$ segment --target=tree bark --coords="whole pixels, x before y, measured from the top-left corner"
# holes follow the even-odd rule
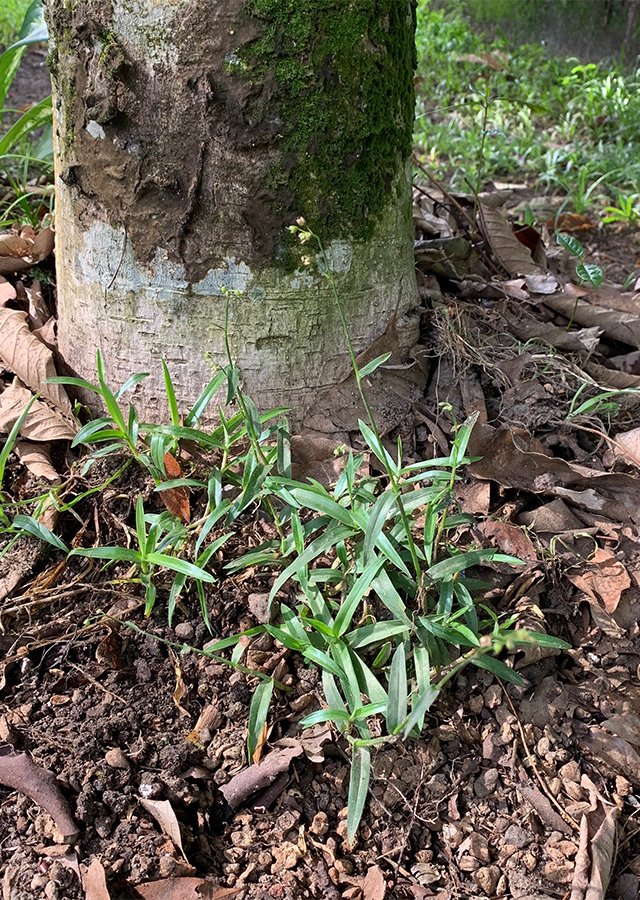
[[[209,361],[226,364],[222,327],[229,301],[229,334],[234,361],[243,373],[244,386],[259,407],[290,405],[299,418],[323,389],[336,383],[350,371],[347,349],[330,286],[315,267],[301,264],[306,252],[285,228],[301,215],[324,240],[356,348],[361,351],[382,331],[397,308],[401,342],[407,349],[415,338],[417,295],[413,270],[409,163],[413,112],[414,2],[410,0],[170,0],[49,0],[56,156],[59,346],[68,365],[82,377],[93,378],[96,347],[103,351],[109,378],[118,383],[137,370],[152,372],[138,389],[137,405],[144,419],[161,419],[167,411],[159,358],[167,361],[181,405],[187,407],[211,376]]]

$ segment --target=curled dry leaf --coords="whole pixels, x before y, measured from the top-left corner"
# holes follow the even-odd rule
[[[504,214],[500,209],[489,207],[486,203],[480,202],[478,210],[478,223],[496,258],[511,277],[541,274],[540,269],[534,262],[530,253],[525,246],[519,242]]]
[[[535,562],[537,558],[536,550],[532,543],[521,528],[504,522],[496,521],[484,521],[474,529],[485,538],[492,540],[501,552],[510,555],[514,555],[527,562]]]
[[[589,328],[596,327],[600,329],[609,337],[635,347],[640,347],[640,316],[600,307],[580,299],[575,299],[564,294],[557,293],[545,299],[545,305],[581,325]]]
[[[53,228],[45,228],[36,236],[32,228],[28,227],[21,229],[20,234],[8,234],[0,235],[0,275],[13,274],[24,271],[46,258],[52,252],[55,241]]]
[[[74,419],[51,408],[44,402],[36,400],[32,405],[26,419],[21,427],[20,434],[26,440],[47,442],[55,440],[72,440],[78,429]],[[17,377],[11,384],[0,396],[0,432],[8,433],[22,413],[32,397],[31,392],[25,388]]]
[[[32,333],[53,353],[57,350],[56,325],[56,321],[54,317],[50,317],[41,328],[34,329]]]
[[[39,392],[58,409],[66,413],[71,412],[71,404],[63,387],[58,384],[45,384],[46,379],[57,376],[52,353],[31,333],[27,324],[27,313],[14,309],[0,308],[0,358],[33,392]]]
[[[162,801],[140,798],[141,805],[155,818],[164,834],[168,836],[186,860],[186,858],[183,847],[179,824],[174,811],[169,801]]]
[[[54,774],[36,765],[26,753],[16,754],[10,746],[0,747],[0,783],[22,792],[36,802],[52,816],[61,835],[63,843],[74,843],[79,835],[79,831],[71,815],[68,805],[59,788]]]
[[[50,448],[48,444],[37,444],[26,441],[18,440],[13,448],[21,463],[34,475],[38,478],[43,478],[52,483],[60,483],[61,479],[58,473],[52,465],[50,454]]]
[[[0,276],[0,307],[4,307],[9,301],[16,298],[16,290],[11,283],[10,283],[4,278]]]
[[[622,459],[640,469],[640,428],[636,428],[627,432],[616,435],[613,451],[616,458]]]
[[[616,806],[608,802],[598,792],[594,784],[587,776],[583,775],[581,785],[588,792],[591,805],[590,809],[581,821],[579,845],[571,890],[570,900],[604,900],[610,877],[615,844],[618,810]]]

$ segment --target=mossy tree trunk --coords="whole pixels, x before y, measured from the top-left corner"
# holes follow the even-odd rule
[[[242,370],[245,387],[260,407],[291,405],[298,416],[311,405],[319,390],[338,382],[349,370],[347,348],[328,282],[300,260],[309,249],[298,246],[286,227],[302,215],[324,240],[357,349],[364,349],[385,327],[396,308],[405,346],[412,345],[417,306],[411,242],[410,160],[413,107],[414,0],[147,0],[49,0],[57,172],[57,252],[60,349],[69,367],[84,378],[93,378],[96,347],[103,351],[109,376],[115,383],[142,369],[152,373],[139,389],[138,403],[145,419],[165,415],[160,358],[166,359],[183,406],[195,398],[212,373],[204,354],[225,364],[222,328],[227,300],[222,288],[242,292],[230,298],[229,332],[235,361]]]

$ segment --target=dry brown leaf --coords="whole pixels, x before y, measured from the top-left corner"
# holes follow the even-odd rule
[[[624,715],[620,714],[613,715],[601,723],[603,727],[617,736],[640,748],[640,717],[632,713],[625,713]]]
[[[471,464],[468,468],[473,475],[484,480],[490,480],[507,487],[523,489],[564,499],[579,509],[584,509],[614,521],[640,523],[640,484],[637,478],[621,473],[604,473],[546,454],[539,441],[524,432],[514,432],[503,426],[497,429],[487,425],[477,425],[472,431],[468,449],[469,455],[482,457],[479,461]]]
[[[50,814],[62,836],[62,843],[74,843],[79,835],[79,831],[71,815],[68,805],[59,788],[54,774],[36,765],[26,753],[16,754],[10,746],[2,746],[0,750],[0,783],[22,792]]]
[[[545,298],[545,305],[579,324],[588,328],[598,328],[609,337],[627,344],[640,348],[640,315],[625,313],[619,311],[602,308],[584,300],[574,298],[562,293],[557,293]]]
[[[587,776],[582,775],[581,786],[588,791],[591,803],[591,807],[587,814],[582,817],[579,844],[571,890],[570,900],[604,900],[610,877],[616,839],[616,822],[618,815],[618,809],[599,794],[594,784]]]
[[[621,433],[616,436],[612,449],[616,458],[620,458],[640,468],[640,428],[636,428],[627,432]]]
[[[28,313],[30,330],[34,331],[41,328],[51,317],[51,312],[43,298],[40,281],[38,279],[34,279],[31,285],[24,288],[28,302]]]
[[[71,404],[63,387],[58,384],[45,384],[45,380],[57,376],[52,353],[29,330],[27,323],[27,314],[19,310],[14,310],[3,307],[0,311],[0,359],[27,385],[35,392],[39,392],[57,408],[66,413],[71,412]]]
[[[234,888],[219,887],[201,878],[195,877],[175,877],[136,885],[136,891],[145,900],[229,900],[245,889],[245,885],[241,884]]]
[[[283,750],[272,752],[259,764],[255,764],[240,772],[224,785],[220,789],[231,809],[236,809],[253,794],[270,786],[279,774],[287,772],[292,759],[303,754],[303,749],[301,745],[297,745]]]
[[[546,224],[550,231],[575,232],[590,230],[596,227],[595,223],[585,215],[573,213],[563,214],[554,218],[547,220]]]
[[[592,602],[597,604],[597,597],[601,599],[607,612],[611,614],[615,611],[619,603],[621,594],[631,586],[631,579],[624,565],[616,558],[614,553],[609,550],[598,548],[595,552],[590,565],[579,573],[568,572],[567,576],[572,583],[589,597]]]
[[[96,857],[88,867],[83,865],[82,868],[82,885],[85,892],[85,900],[111,900],[109,892],[106,883],[106,877],[104,868]]]
[[[65,417],[39,400],[35,400],[31,407],[27,416],[20,429],[20,434],[25,440],[48,442],[56,440],[72,440],[79,428],[71,417]],[[11,429],[33,396],[16,377],[11,384],[0,396],[0,432],[9,433]]]
[[[42,478],[53,483],[60,483],[61,481],[59,474],[52,465],[50,454],[50,446],[47,444],[37,444],[26,441],[19,440],[15,444],[13,449],[22,464],[34,475],[38,478]]]
[[[4,307],[11,300],[16,299],[16,288],[4,278],[0,276],[0,307]]]
[[[222,722],[222,716],[219,710],[216,706],[210,704],[204,708],[199,717],[194,728],[187,737],[186,740],[204,748],[213,738],[213,733],[218,730]]]
[[[10,234],[0,235],[0,275],[24,271],[46,258],[52,252],[54,245],[54,231],[50,228],[43,229],[36,237],[31,227],[21,228],[20,234]]]
[[[50,351],[55,352],[57,348],[56,327],[56,318],[50,317],[41,328],[35,329],[32,332],[34,336],[38,338]]]
[[[182,671],[178,655],[170,647],[169,654],[173,664],[176,680],[176,685],[173,694],[173,699],[174,703],[181,715],[189,717],[189,713],[181,704],[183,699],[188,692],[184,682]]]
[[[140,803],[157,821],[161,829],[179,850],[183,857],[186,858],[182,844],[182,840],[178,821],[170,802],[140,798]]]
[[[532,293],[548,295],[555,293],[559,286],[558,282],[555,276],[547,272],[541,272],[541,273],[525,276],[525,281],[528,288]]]
[[[640,388],[640,376],[626,373],[628,372],[608,368],[590,361],[585,364],[584,369],[590,375],[603,387],[616,390],[636,389]],[[631,399],[638,403],[638,398],[633,398],[633,395],[629,395],[624,399],[625,405],[629,406]]]
[[[170,513],[180,519],[183,524],[189,524],[190,518],[189,489],[185,486],[171,488],[159,492],[161,498],[165,506]],[[183,477],[182,469],[179,463],[171,453],[164,454],[164,461],[166,480],[178,479]]]
[[[525,561],[534,562],[538,559],[536,551],[532,543],[521,528],[504,522],[496,521],[486,521],[478,524],[474,530],[478,532],[484,537],[493,540],[502,553],[515,556]]]
[[[597,346],[602,332],[602,328],[584,328],[577,331],[568,331],[550,322],[542,322],[530,316],[521,315],[517,317],[511,315],[505,311],[503,317],[507,323],[510,331],[517,337],[523,341],[538,340],[549,344],[557,349],[591,353]]]
[[[511,277],[540,274],[540,269],[534,262],[529,251],[519,242],[504,214],[500,209],[490,207],[482,201],[478,209],[478,223],[486,239],[498,261]]]
[[[629,742],[608,732],[597,726],[586,726],[574,721],[573,728],[581,746],[586,752],[615,773],[622,775],[635,785],[640,785],[640,756]]]
[[[386,893],[386,881],[383,873],[380,867],[376,865],[370,867],[367,872],[362,881],[362,890],[364,900],[384,900]]]

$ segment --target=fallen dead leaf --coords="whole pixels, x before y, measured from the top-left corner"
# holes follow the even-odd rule
[[[34,392],[40,392],[42,397],[47,399],[58,409],[66,413],[71,412],[71,404],[62,384],[45,384],[46,380],[57,375],[51,351],[47,349],[41,341],[30,332],[27,322],[27,312],[2,307],[0,311],[0,359]]]
[[[616,844],[616,822],[618,815],[618,808],[600,795],[593,783],[587,776],[582,775],[581,785],[589,794],[591,808],[581,821],[579,845],[571,889],[570,900],[604,900],[610,877],[614,851]]]
[[[189,524],[190,518],[189,489],[185,486],[180,486],[158,492],[165,506],[170,513],[178,518],[185,524]],[[164,454],[164,461],[166,480],[178,479],[183,477],[182,469],[179,463],[171,453]]]
[[[186,857],[182,844],[182,840],[178,821],[170,802],[166,800],[163,801],[139,798],[141,805],[155,818],[164,834],[168,836],[181,853],[186,860]]]
[[[32,228],[28,226],[21,229],[19,234],[12,233],[0,235],[0,274],[4,275],[25,271],[47,257],[52,252],[55,240],[53,228],[45,228],[36,236]]]
[[[187,737],[186,740],[199,746],[204,747],[212,741],[213,733],[219,729],[222,722],[222,716],[217,706],[210,704],[204,708],[199,717],[194,728]]]
[[[618,737],[636,746],[640,747],[640,717],[631,713],[626,713],[623,715],[613,715],[601,723],[603,727]]]
[[[380,867],[376,865],[370,867],[367,872],[362,881],[362,890],[364,900],[384,900],[386,893],[386,881],[383,873]]]
[[[625,313],[600,307],[581,299],[575,299],[561,293],[557,293],[545,298],[545,305],[581,325],[589,328],[596,327],[600,329],[609,337],[635,347],[640,347],[640,315]]]
[[[622,459],[639,468],[640,468],[640,428],[636,428],[626,432],[617,434],[612,448],[615,458]]]
[[[79,428],[71,416],[66,416],[50,407],[40,400],[35,400],[31,407],[27,416],[20,429],[20,434],[25,440],[48,442],[56,440],[72,440]],[[0,396],[0,432],[9,432],[32,398],[32,394],[16,377]]]
[[[106,883],[106,877],[104,868],[96,857],[88,867],[83,865],[82,868],[82,885],[85,892],[85,900],[111,900],[109,892]]]
[[[176,685],[173,694],[173,699],[174,703],[181,715],[189,717],[189,713],[182,705],[182,701],[187,693],[187,689],[185,685],[178,655],[170,648],[169,653],[171,659],[174,666],[174,670],[176,679]]]
[[[540,275],[540,269],[534,262],[530,253],[525,246],[519,242],[504,214],[500,209],[490,207],[482,201],[478,208],[478,223],[487,241],[500,264],[509,274],[512,278],[517,276]]]
[[[231,888],[217,886],[201,878],[195,877],[183,877],[179,878],[175,877],[136,885],[136,890],[144,900],[229,900],[245,888],[244,884]]]
[[[496,521],[486,521],[478,524],[474,530],[486,538],[493,540],[501,552],[509,555],[513,555],[525,561],[533,562],[537,560],[536,550],[532,543],[521,528],[504,522]]]
[[[3,307],[11,300],[16,299],[16,291],[12,284],[10,283],[4,278],[0,276],[0,306]]]
[[[74,843],[79,835],[79,831],[71,815],[68,805],[59,788],[54,774],[36,765],[26,753],[16,754],[10,746],[0,747],[0,783],[19,791],[32,799],[52,816],[61,835],[63,843]]]
[[[622,592],[631,586],[631,579],[624,565],[617,559],[612,551],[599,548],[595,551],[589,566],[579,573],[571,572],[567,573],[569,579],[577,588],[585,593],[593,603],[597,603],[597,597],[601,599],[607,612],[612,614],[618,606]]]
[[[43,443],[38,444],[26,441],[20,440],[15,443],[13,449],[22,464],[34,475],[38,478],[43,478],[49,482],[59,484],[61,481],[59,474],[52,465],[50,454],[50,445]]]
[[[622,775],[635,785],[640,785],[640,756],[628,741],[611,734],[597,726],[586,726],[574,721],[573,728],[576,735],[586,752],[615,773]]]

